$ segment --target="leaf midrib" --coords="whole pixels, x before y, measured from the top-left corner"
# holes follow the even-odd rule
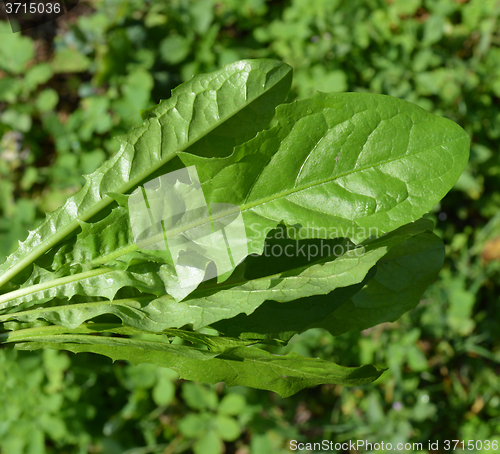
[[[428,151],[436,147],[441,147],[459,140],[463,140],[460,136],[432,147],[421,149],[405,155],[387,159],[378,163],[363,166],[322,179],[300,186],[291,188],[264,198],[259,199],[253,202],[241,205],[241,207],[236,206],[233,208],[218,212],[216,215],[206,216],[190,223],[174,228],[145,240],[137,245],[134,244],[123,247],[123,254],[118,255],[120,250],[115,251],[112,256],[113,259],[123,255],[134,250],[144,248],[148,245],[157,242],[166,236],[167,238],[182,233],[236,213],[239,211],[244,212],[265,204],[293,193],[307,190],[355,173],[360,172],[383,165],[405,158],[411,157]],[[104,265],[106,256],[99,258],[97,262]],[[244,199],[248,200],[250,194]]]
[[[75,230],[80,227],[79,221],[85,222],[114,201],[110,196],[104,195],[94,206],[81,215],[77,217],[58,232],[54,234],[46,240],[41,242],[38,246],[9,268],[0,277],[0,288],[21,271]],[[125,184],[113,192],[123,194],[146,178],[164,165],[178,154],[204,137],[229,119],[233,117],[249,105],[264,95],[284,79],[280,78],[273,85],[265,86],[264,91],[249,100],[245,81],[245,102],[237,109],[232,111],[231,115],[214,123],[213,126],[204,131],[204,133],[194,140],[188,140],[184,146],[177,149],[166,156],[148,170]],[[149,119],[150,122],[155,120],[160,124],[159,117]],[[162,136],[159,143],[163,143],[163,135]],[[163,134],[161,128],[159,134]],[[256,70],[252,69],[246,73]],[[88,185],[90,190],[92,185]],[[142,133],[144,134],[149,128]],[[166,114],[167,110],[162,116]]]
[[[351,175],[357,172],[360,172],[402,159],[426,152],[436,147],[443,146],[455,141],[462,140],[462,138],[458,137],[442,143],[438,145],[419,150],[405,155],[392,158],[373,164],[359,167],[352,170],[343,172],[338,174],[333,177],[324,178],[301,186],[294,186],[294,187],[272,195],[241,206],[241,212],[254,208],[259,205],[267,203],[275,199],[278,199],[286,196],[292,193],[298,192],[309,189],[313,187],[322,185],[340,178]],[[250,192],[245,199],[246,202],[251,194]]]

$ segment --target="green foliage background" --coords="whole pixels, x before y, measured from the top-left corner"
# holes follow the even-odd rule
[[[456,186],[430,216],[448,247],[445,267],[418,307],[395,323],[334,337],[315,329],[294,339],[283,349],[348,365],[379,363],[390,368],[375,384],[351,388],[321,386],[284,399],[270,392],[181,382],[173,372],[146,365],[136,367],[89,354],[73,355],[54,351],[32,352],[0,351],[0,453],[210,453],[231,452],[258,454],[288,452],[289,440],[309,441],[363,439],[372,442],[424,442],[431,440],[500,440],[500,157],[500,4],[495,0],[172,0],[97,0],[84,2],[57,21],[16,35],[0,34],[0,263],[38,222],[84,184],[82,175],[92,172],[118,148],[114,138],[141,123],[140,111],[169,96],[170,90],[194,74],[214,70],[227,63],[245,58],[271,57],[283,60],[295,69],[292,99],[310,96],[316,90],[328,92],[359,91],[382,93],[405,99],[459,123],[472,137],[471,161]]]

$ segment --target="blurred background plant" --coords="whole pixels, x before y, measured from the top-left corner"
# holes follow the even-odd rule
[[[0,350],[0,451],[9,454],[34,453],[218,453],[259,454],[289,452],[289,440],[309,441],[363,439],[372,442],[422,442],[454,439],[500,440],[500,153],[500,3],[496,0],[128,0],[81,1],[73,11],[53,22],[21,33],[0,35],[0,263],[48,212],[53,210],[84,184],[83,174],[91,173],[118,148],[114,138],[141,123],[140,111],[169,96],[170,90],[196,73],[214,70],[227,63],[246,58],[275,57],[295,67],[291,100],[309,96],[316,90],[328,92],[363,91],[397,96],[459,123],[472,137],[471,161],[455,188],[429,216],[437,222],[437,232],[447,243],[447,260],[441,274],[417,308],[394,323],[335,338],[316,329],[297,337],[284,349],[345,364],[380,363],[390,368],[375,384],[353,388],[321,386],[284,399],[270,392],[182,382],[173,372],[144,365],[137,367],[88,354],[73,355],[52,351],[27,353]],[[0,22],[3,33],[8,25]]]

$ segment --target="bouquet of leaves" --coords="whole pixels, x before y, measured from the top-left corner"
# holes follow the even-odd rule
[[[336,335],[396,319],[416,306],[443,264],[444,248],[429,219],[421,218],[449,192],[468,162],[469,138],[461,127],[400,99],[368,93],[315,94],[312,98],[285,104],[293,70],[282,62],[266,59],[238,61],[210,74],[198,75],[173,90],[170,98],[142,113],[144,124],[120,139],[121,150],[86,179],[86,184],[60,208],[50,214],[0,267],[0,337],[2,344],[25,350],[48,348],[100,354],[137,363],[151,363],[177,371],[185,379],[269,389],[287,397],[304,388],[331,382],[349,386],[372,382],[385,370],[372,364],[353,368],[295,354],[277,355],[267,352],[265,345],[284,345],[295,335],[312,328],[322,328]]]

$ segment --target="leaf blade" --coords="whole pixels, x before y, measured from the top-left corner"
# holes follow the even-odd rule
[[[231,156],[212,160],[182,153],[178,154],[186,166],[196,165],[208,201],[215,203],[221,202],[239,205],[246,226],[257,225],[258,234],[283,222],[291,229],[296,225],[305,226],[320,238],[326,238],[325,228],[333,226],[344,236],[357,243],[370,237],[370,229],[375,229],[379,236],[418,219],[427,212],[449,191],[460,175],[468,159],[469,138],[465,131],[452,121],[433,115],[408,102],[387,96],[361,93],[326,94],[317,92],[313,98],[279,106],[277,110],[278,125],[237,148]],[[258,241],[259,236],[248,226],[247,235],[250,240],[250,252],[258,253],[262,252],[262,241]]]
[[[0,288],[41,255],[78,228],[78,221],[87,221],[111,203],[113,199],[105,194],[109,192],[125,193],[162,167],[181,150],[186,150],[200,139],[219,127],[229,118],[242,111],[251,104],[262,112],[262,118],[269,120],[277,103],[282,102],[290,86],[291,68],[279,61],[261,59],[253,61],[249,60],[233,63],[213,73],[197,76],[173,90],[171,97],[146,113],[147,120],[142,126],[134,130],[124,138],[119,139],[122,143],[120,151],[92,174],[87,176],[85,186],[67,201],[65,205],[47,216],[40,226],[29,234],[28,238],[0,266]],[[224,102],[221,109],[199,110],[206,100],[218,95],[223,96]],[[250,129],[246,136],[238,133],[232,138],[234,145],[259,131]],[[262,122],[251,122],[257,128],[262,128]],[[260,96],[264,98],[261,103],[256,102]],[[264,96],[270,91],[273,96]]]
[[[267,300],[274,300],[281,304],[313,295],[327,294],[338,288],[355,285],[363,280],[371,268],[393,248],[403,241],[424,231],[431,229],[433,225],[431,221],[422,219],[388,234],[384,237],[367,242],[365,249],[350,249],[350,243],[335,243],[344,254],[328,256],[309,262],[304,259],[288,269],[281,271],[269,266],[269,257],[248,258],[244,275],[235,275],[235,279],[222,284],[202,286],[182,301],[177,301],[168,296],[157,298],[131,298],[124,300],[80,303],[74,302],[68,305],[41,308],[25,312],[26,302],[22,299],[24,311],[0,315],[0,321],[15,320],[26,322],[42,319],[71,328],[75,328],[91,318],[108,313],[118,316],[125,325],[156,332],[169,328],[180,328],[185,325],[189,325],[196,329],[218,322],[223,319],[231,319],[241,313],[249,315]],[[130,272],[116,271],[92,278],[96,283],[93,287],[102,286],[108,276],[125,274],[112,286],[120,286],[138,278],[133,274],[133,267]],[[75,284],[66,288],[55,289],[55,296],[67,296],[79,291]],[[148,272],[143,277],[149,276],[152,294],[161,285],[162,274],[154,287],[156,273]],[[293,242],[280,242],[286,248]],[[226,324],[219,323],[218,330]],[[29,296],[29,301],[33,301],[33,297]],[[90,281],[86,286],[93,286]],[[80,290],[81,295],[87,293]],[[253,275],[257,270],[259,274]]]
[[[322,384],[338,384],[346,386],[356,386],[374,381],[381,375],[384,369],[368,365],[357,367],[346,367],[337,365],[328,361],[303,357],[293,352],[286,355],[275,355],[254,347],[231,347],[215,353],[185,346],[133,339],[76,335],[58,335],[45,338],[32,337],[30,341],[16,344],[16,349],[30,350],[42,348],[64,349],[75,353],[90,352],[107,356],[114,360],[128,360],[135,364],[150,363],[175,370],[181,378],[211,383],[225,382],[227,386],[236,386],[240,385],[273,391],[284,397],[288,397],[305,388]]]
[[[444,258],[444,247],[442,241],[433,233],[425,232],[398,243],[382,258],[374,269],[374,273],[360,284],[345,288],[337,288],[330,294],[311,297],[289,303],[267,301],[248,316],[241,314],[231,320],[224,320],[213,325],[222,335],[247,339],[274,339],[286,342],[294,335],[313,328],[322,328],[337,336],[352,330],[362,330],[384,322],[393,322],[406,312],[416,307],[425,290],[437,275],[442,266]]]

